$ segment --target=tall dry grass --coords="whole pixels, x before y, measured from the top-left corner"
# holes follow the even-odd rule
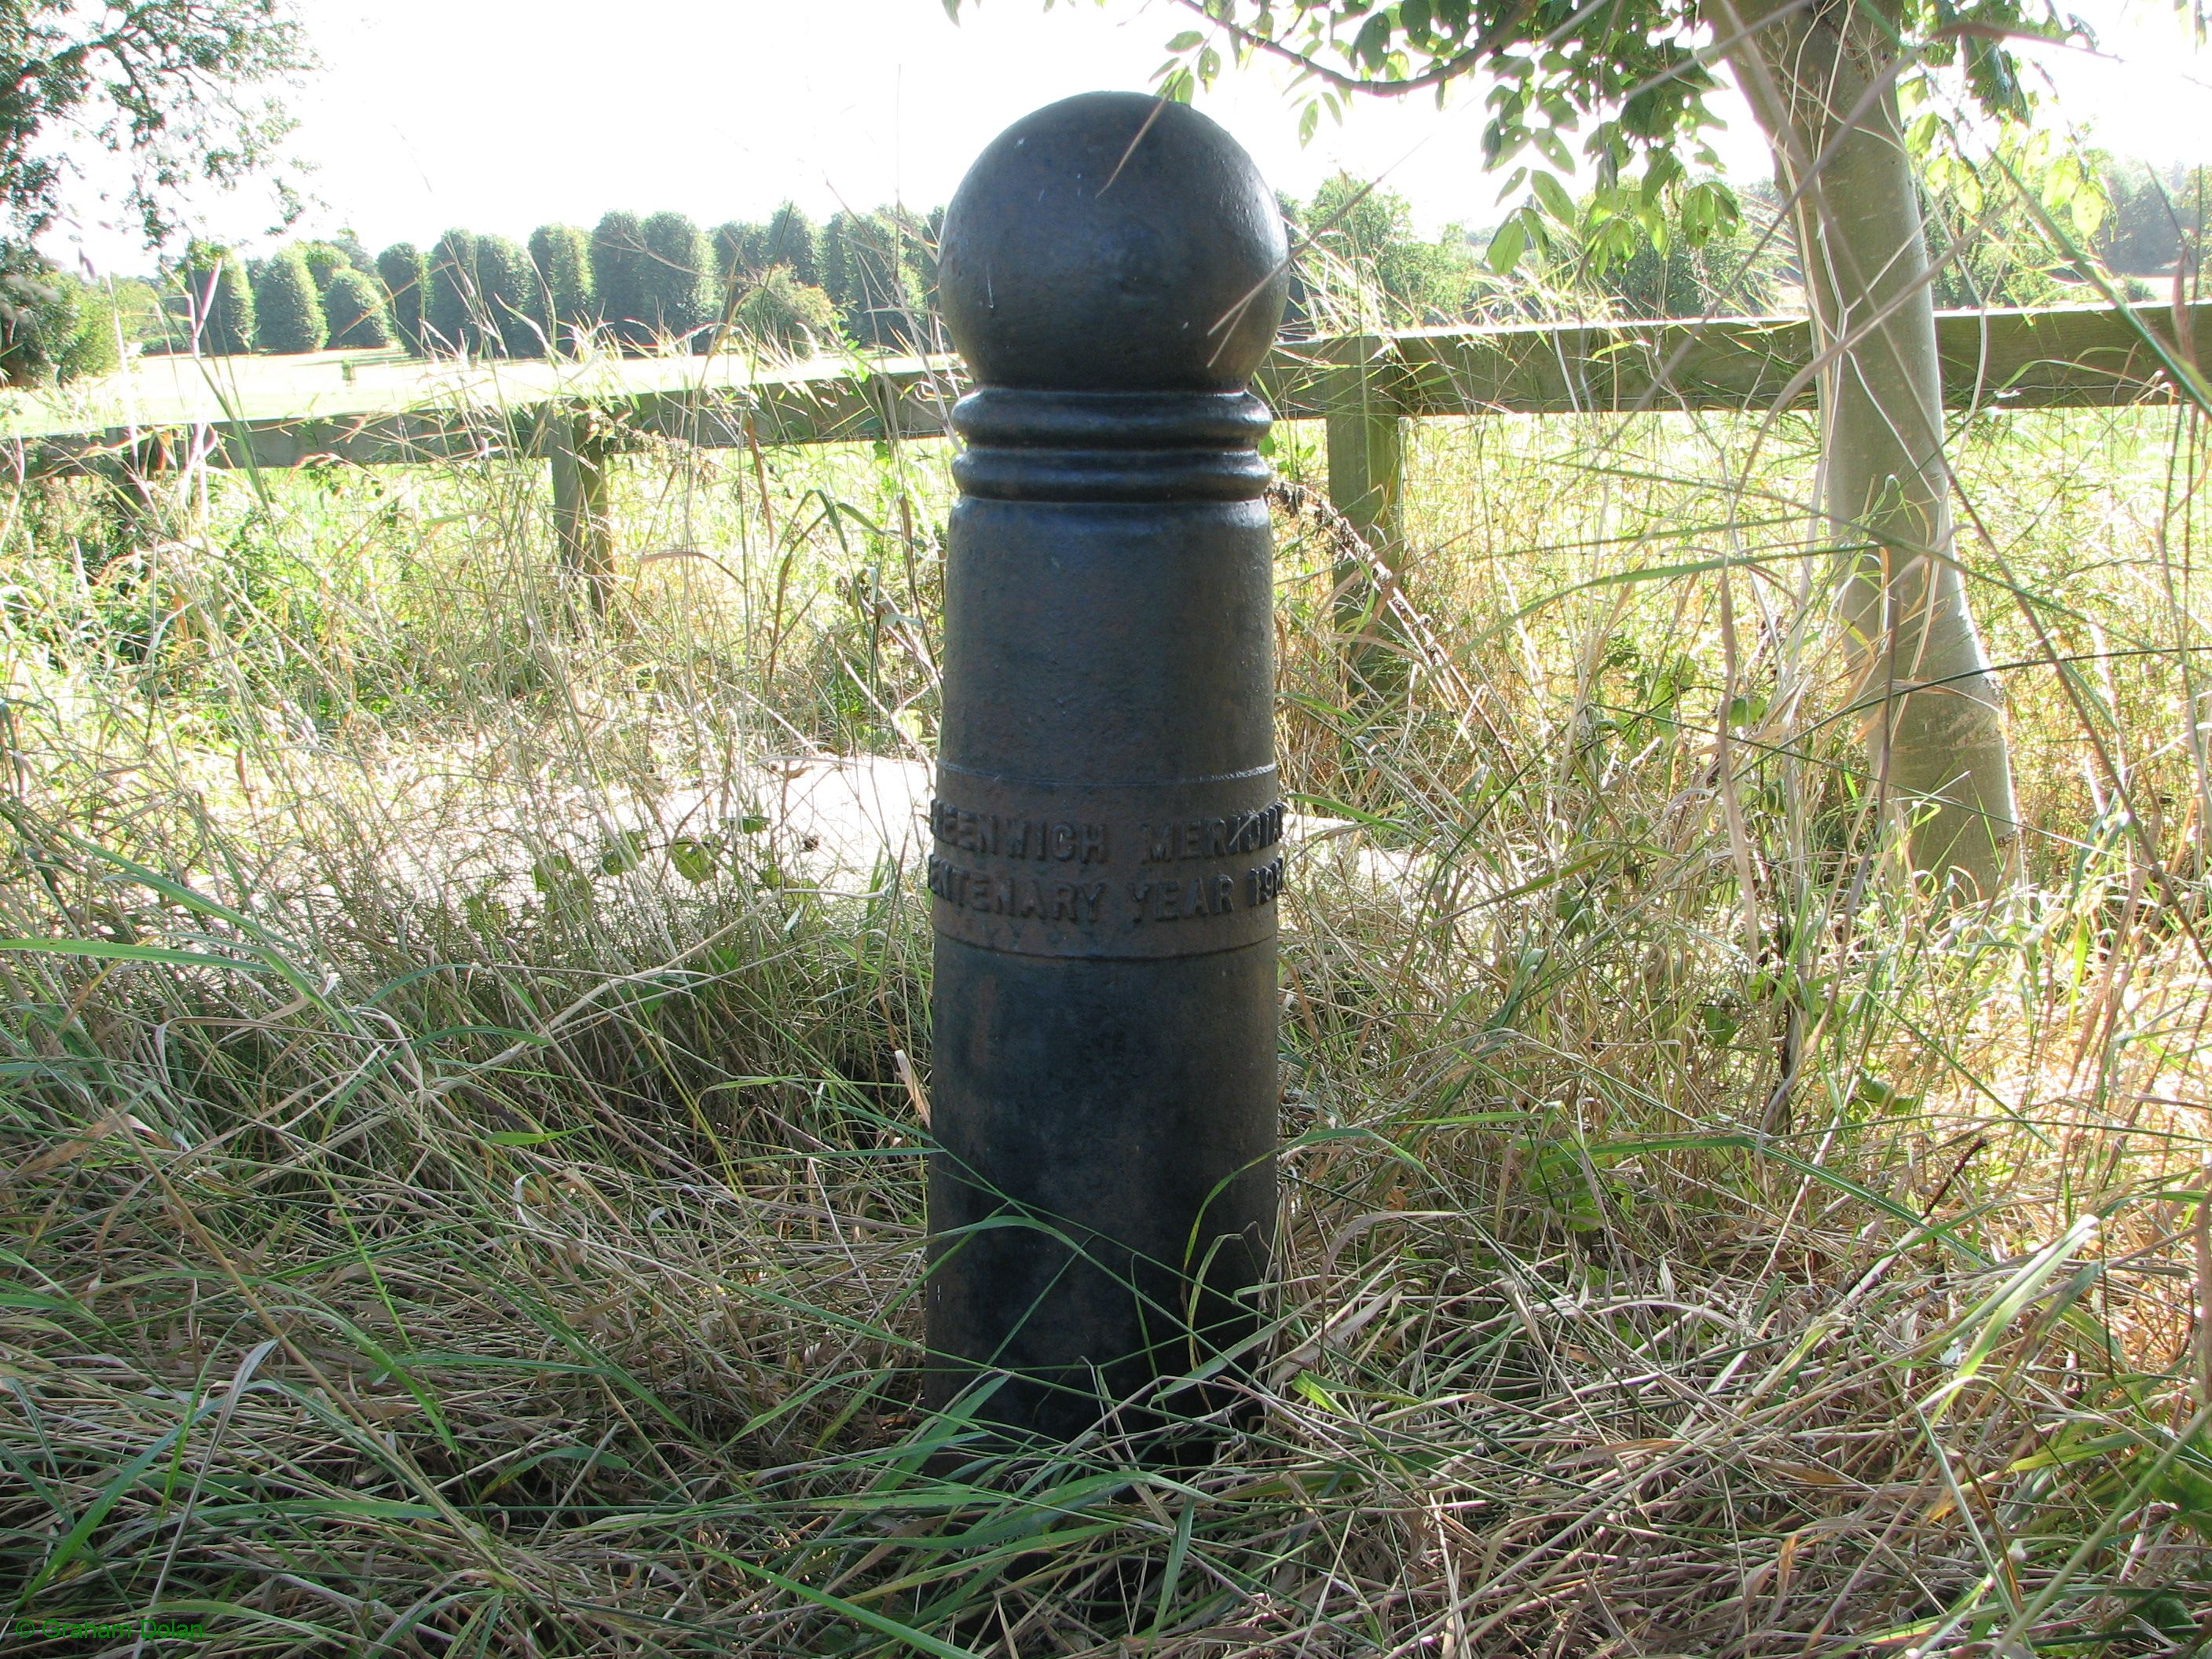
[[[2029,836],[2022,890],[1989,911],[1946,909],[1916,888],[1875,818],[1829,619],[1828,560],[1808,544],[1814,433],[1797,417],[1482,418],[1419,430],[1409,507],[1410,574],[1374,629],[1403,660],[1404,695],[1347,678],[1343,527],[1317,501],[1317,433],[1280,431],[1280,745],[1310,836],[1284,915],[1284,1187],[1279,1284],[1250,1386],[1260,1409],[1200,1466],[1148,1468],[1105,1435],[1048,1459],[1000,1459],[915,1405],[923,1129],[896,1055],[927,1061],[927,915],[898,860],[830,876],[783,825],[775,760],[931,751],[946,457],[935,443],[714,455],[647,446],[616,464],[620,581],[605,618],[561,574],[541,471],[514,463],[184,478],[143,511],[80,483],[16,490],[0,524],[7,710],[0,1398],[0,1537],[15,1644],[84,1652],[41,1620],[197,1620],[222,1653],[1645,1654],[2163,1653],[2198,1646],[2212,1496],[2207,1220],[2203,419],[2148,409],[1974,419],[1958,435],[1976,599],[2008,680]]]

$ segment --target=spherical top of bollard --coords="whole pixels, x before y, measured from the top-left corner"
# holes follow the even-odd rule
[[[1287,295],[1286,236],[1279,206],[1249,156],[1220,125],[1188,106],[1132,93],[1088,93],[1048,106],[1018,121],[986,148],[955,193],[942,230],[939,275],[942,306],[957,349],[983,386],[1064,391],[1235,391],[1243,388],[1272,344]]]

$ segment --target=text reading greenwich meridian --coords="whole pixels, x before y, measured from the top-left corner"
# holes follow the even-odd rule
[[[1002,856],[1086,864],[1108,861],[1107,826],[1102,823],[1030,819],[966,810],[938,798],[932,802],[931,823],[934,837],[970,852]]]
[[[1260,811],[1235,813],[1227,817],[1158,823],[1139,823],[1139,839],[1145,863],[1204,858],[1220,858],[1255,851],[1275,843],[1281,836],[1285,808],[1279,803]]]

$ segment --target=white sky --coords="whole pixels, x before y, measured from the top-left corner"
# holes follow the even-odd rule
[[[454,224],[518,237],[548,220],[589,225],[610,208],[685,210],[704,223],[764,216],[787,196],[817,216],[896,198],[923,208],[945,200],[982,144],[1026,110],[1083,89],[1149,87],[1167,39],[1194,21],[1169,0],[1063,0],[1048,15],[1038,0],[972,0],[956,27],[936,0],[299,0],[324,68],[289,100],[301,123],[293,148],[314,169],[308,231],[351,225],[372,250],[404,238],[424,246]],[[1440,113],[1431,96],[1361,106],[1301,149],[1279,70],[1229,74],[1200,104],[1241,137],[1274,185],[1304,196],[1335,169],[1390,179],[1425,228],[1494,220],[1498,184],[1479,171],[1480,103],[1468,94]],[[2212,58],[2196,52],[2167,0],[2076,0],[2111,58],[2037,48],[2035,56],[2057,83],[2050,111],[2096,143],[2158,161],[2212,157]],[[99,269],[143,269],[148,258],[95,215],[52,251],[75,252]],[[207,204],[204,229],[252,246],[271,216],[264,196]],[[1758,177],[1766,164],[1747,113],[1721,142],[1732,173]]]

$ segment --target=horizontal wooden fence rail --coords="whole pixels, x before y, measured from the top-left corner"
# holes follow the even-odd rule
[[[596,574],[611,557],[604,466],[610,454],[663,441],[710,449],[939,436],[963,385],[952,359],[896,360],[839,373],[642,392],[553,397],[503,405],[462,402],[302,418],[223,421],[191,427],[61,432],[0,441],[0,465],[22,479],[79,474],[137,482],[188,466],[279,470],[319,465],[390,465],[473,459],[544,459],[552,462],[556,523],[564,550]],[[1359,531],[1382,542],[1395,539],[1406,421],[1410,417],[1503,413],[1758,410],[1810,404],[1814,393],[1810,327],[1802,317],[1440,329],[1287,342],[1276,348],[1255,384],[1281,418],[1327,420],[1330,498]],[[1942,313],[1936,319],[1948,406],[1959,410],[2121,406],[2172,395],[2167,361],[2212,339],[2212,303]]]

